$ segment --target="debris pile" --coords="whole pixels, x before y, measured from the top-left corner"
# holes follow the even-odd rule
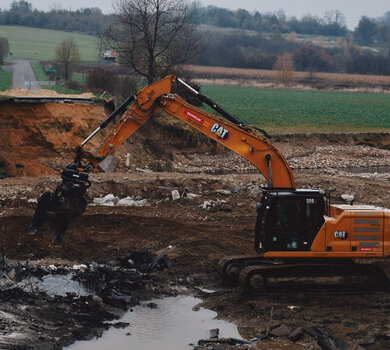
[[[143,199],[139,196],[128,196],[124,198],[120,199],[119,197],[115,196],[112,194],[107,194],[106,196],[99,198],[94,198],[93,200],[93,204],[97,205],[106,206],[136,206],[134,207],[143,206],[150,206],[151,204],[147,199]]]
[[[215,199],[217,200],[207,200],[200,204],[199,207],[200,208],[207,211],[213,212],[220,211],[224,211],[228,212],[232,211],[233,207],[225,200]]]
[[[56,344],[60,347],[69,345],[78,340],[87,340],[101,335],[104,330],[109,328],[107,321],[111,321],[117,318],[132,305],[136,305],[140,301],[133,297],[134,291],[141,290],[147,286],[154,277],[149,274],[154,268],[163,269],[171,265],[166,255],[156,256],[148,251],[134,253],[129,256],[103,264],[89,263],[70,266],[62,265],[34,265],[27,263],[14,263],[10,264],[3,262],[0,268],[0,312],[2,316],[2,326],[0,330],[0,348],[4,349],[19,348],[28,348],[33,344],[31,348],[52,349],[51,344]],[[54,284],[44,283],[53,278]],[[63,284],[57,283],[62,280]]]

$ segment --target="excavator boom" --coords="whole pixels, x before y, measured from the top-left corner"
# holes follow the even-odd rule
[[[250,161],[266,179],[270,187],[289,188],[296,188],[292,171],[284,157],[267,136],[263,135],[263,131],[252,126],[247,126],[238,119],[227,112],[210,99],[196,91],[180,79],[170,75],[159,81],[146,87],[134,94],[133,103],[124,114],[114,129],[96,153],[96,157],[90,163],[95,166],[112,153],[127,139],[143,125],[152,118],[158,110],[162,110],[174,117],[184,122]],[[192,92],[202,101],[222,115],[220,116],[209,113],[190,104],[176,94],[170,93],[174,81],[179,82]],[[100,129],[99,128],[84,141],[83,146]],[[103,124],[104,128],[107,124],[107,120],[113,120],[111,115]]]

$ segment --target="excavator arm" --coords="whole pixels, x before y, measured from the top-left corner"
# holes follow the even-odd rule
[[[238,119],[227,112],[208,98],[195,90],[180,79],[170,75],[163,79],[140,90],[130,99],[126,103],[131,105],[123,115],[113,130],[96,153],[90,157],[91,165],[96,166],[106,157],[114,152],[120,145],[143,125],[148,122],[159,109],[182,121],[245,158],[253,164],[267,180],[269,186],[275,188],[295,188],[294,176],[285,158],[265,134],[265,132],[252,126],[246,126]],[[209,113],[188,103],[178,95],[170,92],[175,81],[183,85],[222,116],[222,117]],[[102,128],[107,126],[110,121],[119,114],[118,110],[123,111],[122,105],[83,142],[82,147]]]
[[[265,132],[252,126],[248,126],[219,106],[207,97],[199,93],[179,78],[171,75],[138,91],[113,112],[105,121],[76,148],[76,156],[73,163],[66,166],[61,175],[62,181],[53,192],[45,192],[38,201],[38,205],[29,229],[31,235],[44,230],[47,225],[51,225],[54,237],[53,244],[60,244],[63,236],[70,221],[83,213],[86,207],[85,192],[91,184],[88,178],[90,171],[114,152],[129,137],[152,118],[158,110],[162,110],[172,116],[181,120],[204,134],[250,161],[263,175],[271,188],[284,188],[295,189],[295,184],[293,174],[285,158],[269,139]],[[175,81],[181,84],[220,115],[211,114],[188,103],[176,94],[171,93],[172,87]],[[108,126],[114,120],[121,115],[119,120],[99,149],[95,152],[90,152],[84,149],[84,145],[100,131]]]

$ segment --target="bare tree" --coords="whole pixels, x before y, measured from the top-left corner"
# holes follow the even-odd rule
[[[146,79],[149,84],[164,75],[171,72],[179,65],[187,61],[198,52],[198,37],[195,31],[195,27],[191,22],[194,12],[194,6],[186,0],[117,0],[115,7],[116,13],[114,21],[106,33],[107,45],[111,48],[117,50],[119,54],[119,62],[128,65],[137,73]]]
[[[69,37],[69,38],[63,40],[60,45],[56,49],[56,63],[61,74],[63,76],[65,81],[71,80],[72,74],[75,69],[79,65],[80,61],[80,55],[77,44],[73,38]]]
[[[275,61],[274,69],[276,72],[276,78],[280,81],[286,83],[292,82],[294,79],[294,70],[295,72],[294,64],[294,60],[292,54],[288,53],[284,53],[283,55],[278,56],[276,63]]]

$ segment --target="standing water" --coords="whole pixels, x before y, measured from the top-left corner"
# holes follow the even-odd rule
[[[236,326],[225,321],[213,319],[217,316],[217,312],[202,308],[197,311],[193,310],[194,306],[200,303],[203,300],[189,296],[180,296],[178,297],[171,297],[151,301],[158,306],[154,308],[147,307],[150,301],[141,304],[125,314],[120,321],[129,323],[130,325],[123,329],[119,329],[111,328],[103,334],[101,338],[88,341],[79,341],[66,349],[71,350],[104,350],[108,349],[123,350],[135,349],[140,350],[155,350],[190,349],[193,347],[188,344],[197,344],[198,339],[208,339],[210,336],[210,329],[219,328],[219,337],[232,337],[241,339]]]

